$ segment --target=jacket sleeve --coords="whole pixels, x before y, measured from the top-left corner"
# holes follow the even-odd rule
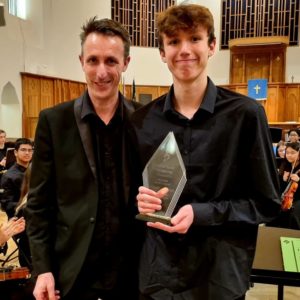
[[[47,113],[42,111],[40,114],[35,137],[35,150],[33,158],[29,192],[27,204],[24,213],[26,220],[26,230],[29,238],[34,272],[38,274],[48,272],[54,272],[55,268],[54,259],[55,261],[54,248],[55,232],[56,224],[54,216],[55,206],[55,187],[53,151],[51,133],[49,122],[47,118]]]

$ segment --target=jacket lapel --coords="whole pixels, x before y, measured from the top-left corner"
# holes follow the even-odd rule
[[[75,100],[74,105],[74,112],[76,121],[80,135],[82,142],[83,147],[87,157],[90,167],[95,178],[96,179],[97,178],[96,163],[93,149],[91,133],[88,123],[84,122],[81,117],[82,105],[83,101],[83,97],[85,97],[85,93],[83,96]]]
[[[133,106],[132,102],[125,99],[122,94],[118,94],[121,98],[121,102],[123,106],[123,125],[122,132],[123,130],[122,139],[122,172],[123,178],[122,182],[123,186],[124,196],[125,203],[128,203],[128,198],[130,193],[130,189],[131,181],[129,168],[128,161],[130,153],[129,146],[128,144],[130,143],[128,134],[127,129],[129,116],[137,109]],[[96,180],[97,178],[96,163],[93,149],[91,133],[89,126],[81,117],[83,98],[86,94],[83,95],[83,96],[75,100],[74,105],[74,112],[76,121],[82,142],[83,146],[85,152],[91,169]]]
[[[123,106],[123,125],[122,132],[123,130],[122,139],[122,167],[123,173],[122,171],[123,176],[122,185],[123,183],[124,199],[127,204],[129,200],[131,184],[132,184],[131,172],[130,167],[131,169],[130,163],[132,163],[131,157],[130,144],[132,142],[129,136],[128,129],[129,131],[129,121],[131,114],[135,111],[135,107],[133,106],[132,102],[125,99],[123,95],[119,92],[119,97],[121,97],[121,102]]]

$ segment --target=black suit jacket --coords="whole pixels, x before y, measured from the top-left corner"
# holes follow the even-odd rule
[[[98,206],[98,194],[96,165],[89,126],[81,117],[81,110],[84,97],[89,97],[86,91],[83,96],[75,100],[44,110],[40,114],[35,137],[35,150],[33,158],[31,180],[27,206],[25,210],[25,214],[27,221],[27,232],[29,237],[34,272],[38,274],[52,271],[56,277],[56,282],[63,296],[70,290],[81,268],[88,250],[93,233]],[[136,187],[133,183],[133,179],[130,175],[130,152],[128,138],[128,120],[131,113],[135,110],[137,105],[133,102],[128,101],[120,94],[123,107],[123,139],[126,141],[123,145],[122,153],[124,197],[127,204],[128,220],[134,220]],[[129,243],[137,238],[132,231],[128,238]]]

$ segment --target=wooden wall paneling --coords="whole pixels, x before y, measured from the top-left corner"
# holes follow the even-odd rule
[[[54,79],[54,105],[56,105],[62,102],[63,97],[62,94],[62,80],[60,79]]]
[[[277,100],[278,98],[277,116],[276,121],[279,122],[285,121],[289,120],[287,118],[286,112],[288,107],[287,108],[286,97],[286,85],[284,84],[277,84]]]
[[[278,102],[279,104],[278,97],[278,86],[269,86],[268,88],[268,92],[267,99],[268,100],[264,101],[264,106],[267,116],[269,122],[275,121],[278,120]]]
[[[256,79],[260,78],[269,80],[270,66],[269,64],[270,60],[270,55],[264,54],[266,55],[255,53],[254,54],[250,54],[246,55],[245,66],[245,76],[247,80],[252,79]]]
[[[231,60],[230,65],[231,63],[231,68],[232,72],[230,73],[231,79],[230,77],[230,82],[235,83],[243,83],[245,79],[244,78],[244,64],[245,60],[244,58],[244,54],[232,54],[231,56]]]
[[[55,95],[54,94],[54,80],[51,78],[42,78],[40,79],[41,83],[41,87],[40,104],[40,110],[50,107],[52,107],[54,104]]]
[[[264,107],[269,121],[273,122],[271,121],[277,120],[277,116],[278,102],[277,100],[278,96],[278,89],[276,85],[274,86],[268,86],[268,91],[267,100],[264,101]]]
[[[27,137],[31,137],[29,118],[35,118],[38,114],[40,110],[40,101],[39,103],[40,95],[40,82],[38,78],[25,76],[21,75],[22,79],[22,105],[23,109],[22,114],[22,136]]]
[[[85,83],[78,83],[79,85],[79,95],[78,96],[82,95],[86,89],[87,87]]]
[[[300,122],[300,102],[299,104],[300,100],[300,84],[297,84],[297,89],[298,89],[297,93],[298,97],[297,95],[298,103],[298,115],[297,113],[298,118],[297,121]]]
[[[22,121],[22,135],[25,137],[33,138],[34,136],[39,113],[42,109],[53,106],[59,103],[71,100],[72,98],[76,98],[80,96],[86,88],[86,83],[73,81],[52,77],[33,74],[23,72],[21,73],[22,81],[22,100],[23,104]]]
[[[132,86],[130,85],[125,85],[125,90],[124,95],[127,99],[131,100],[132,98]]]
[[[161,86],[159,87],[158,88],[158,97],[165,94],[169,92],[170,87],[166,86]]]
[[[246,95],[248,94],[248,91],[247,86],[243,85],[245,86],[236,86],[235,90],[236,92],[241,94]]]
[[[86,83],[78,82],[68,80],[26,73],[21,73],[22,79],[23,111],[22,117],[23,125],[23,136],[33,138],[34,136],[39,113],[41,109],[63,102],[68,101],[72,98],[76,98],[80,96],[86,88]],[[282,122],[291,121],[296,122],[300,121],[300,83],[289,84],[281,83],[268,83],[268,100],[260,102],[265,108],[269,122]],[[144,99],[148,100],[150,94],[152,100],[168,92],[169,86],[146,86],[136,85],[136,100],[139,101],[139,95],[144,95]],[[240,84],[223,85],[223,87],[237,92],[242,94],[247,95],[247,83],[238,83]],[[125,96],[131,100],[132,85],[125,85]]]
[[[275,83],[271,84],[268,84],[268,95],[266,101],[259,101],[264,106],[269,122],[300,122],[300,83],[295,84],[281,83]],[[231,90],[238,92],[242,94],[247,95],[247,84],[233,84],[231,85],[222,85],[222,87]]]
[[[34,140],[36,128],[38,120],[38,117],[31,117],[26,119],[26,137],[31,139]]]
[[[299,121],[299,113],[300,109],[299,104],[300,97],[299,92],[299,85],[294,85],[286,89],[286,114],[287,121]]]
[[[71,81],[69,81],[69,92],[70,96],[69,100],[78,98],[78,95],[80,95],[80,88],[79,83]]]
[[[136,98],[138,102],[140,98],[140,94],[151,94],[152,96],[152,100],[158,97],[159,93],[158,92],[158,87],[156,86],[136,86]]]
[[[245,83],[250,79],[254,79],[263,78],[268,79],[268,83],[279,82],[285,82],[285,68],[286,46],[287,46],[285,37],[270,37],[270,40],[256,40],[253,38],[249,38],[233,39],[231,43],[230,54],[230,84]]]
[[[23,110],[26,116],[31,117],[35,117],[39,114],[40,108],[40,81],[38,78],[32,77],[23,77],[22,79],[22,83],[24,87],[23,92]]]
[[[285,57],[284,53],[275,51],[271,54],[271,59],[270,78],[270,82],[285,82]]]
[[[69,81],[65,80],[63,80],[62,83],[62,102],[65,102],[70,100],[70,96]]]

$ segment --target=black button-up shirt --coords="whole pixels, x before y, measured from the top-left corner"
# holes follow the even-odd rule
[[[194,213],[194,222],[186,235],[173,235],[149,228],[141,260],[140,287],[142,291],[151,293],[164,288],[180,294],[191,292],[191,299],[232,299],[246,292],[255,246],[257,224],[269,221],[277,215],[280,205],[279,186],[275,161],[268,125],[263,107],[254,100],[247,97],[215,86],[209,78],[207,89],[200,107],[190,120],[176,111],[173,104],[173,88],[165,95],[145,106],[135,113],[132,118],[135,128],[142,167],[144,167],[157,148],[169,132],[173,131],[186,168],[187,182],[177,204],[174,214],[180,207],[191,203]],[[224,289],[217,298],[210,298],[210,284],[217,294],[216,286],[223,286]]]
[[[121,181],[122,173],[121,174],[122,165],[121,161],[122,157],[122,118],[122,106],[120,103],[110,122],[106,124],[99,118],[92,106],[90,99],[86,98],[88,100],[83,102],[82,117],[87,119],[92,134],[95,157],[96,162],[99,194],[99,201],[97,214],[96,218],[90,217],[91,224],[95,223],[95,229],[81,276],[81,280],[89,280],[94,281],[93,287],[101,289],[110,289],[115,286],[117,278],[118,270],[122,257],[122,238],[120,237],[122,218],[121,212],[124,211],[122,195],[122,190],[123,186]]]

